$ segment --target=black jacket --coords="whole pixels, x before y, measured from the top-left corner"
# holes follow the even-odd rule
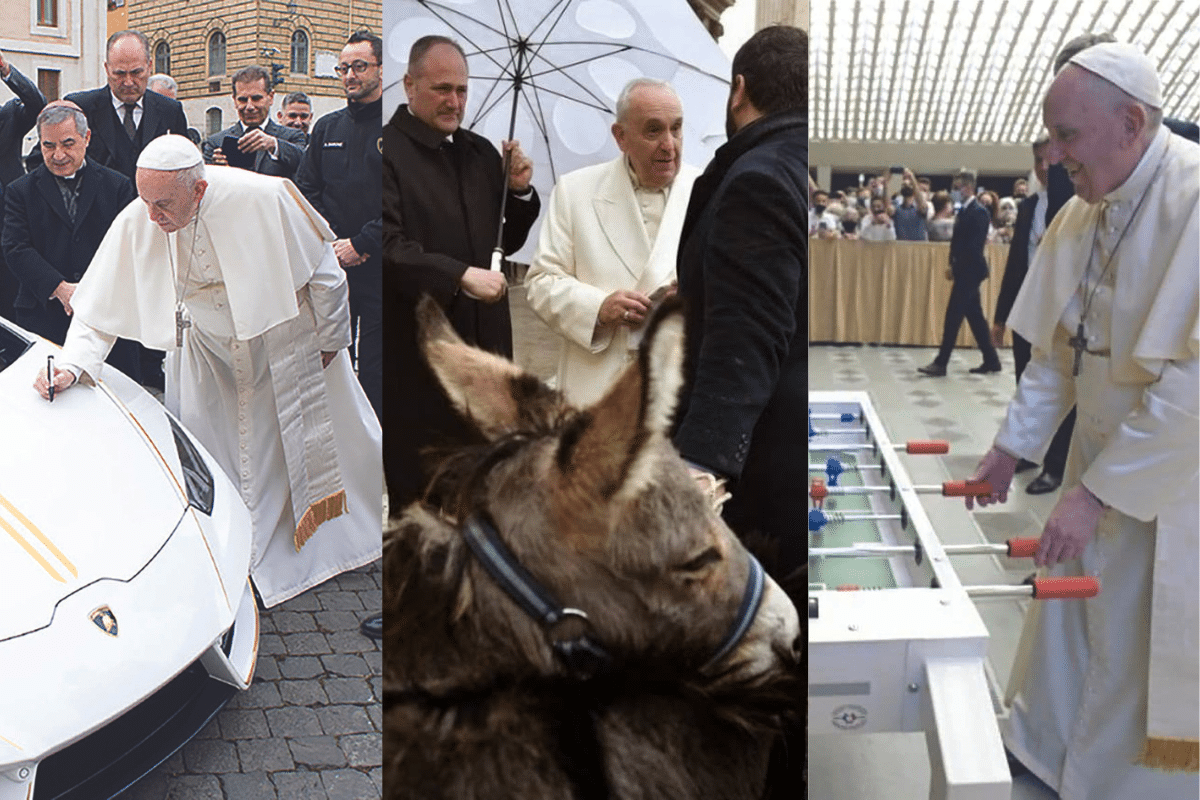
[[[685,376],[673,439],[684,458],[733,479],[732,498],[724,515],[739,534],[754,530],[785,539],[798,555],[807,475],[805,411],[807,400],[807,124],[803,114],[782,112],[762,118],[738,131],[718,152],[693,187],[681,235],[678,262],[679,294],[686,303]]]
[[[145,145],[157,137],[168,133],[186,135],[187,123],[181,104],[175,100],[148,90],[142,97],[143,112],[141,121],[131,142],[113,105],[112,94],[107,85],[99,88],[67,95],[65,99],[75,103],[85,112],[91,131],[91,137],[86,159],[93,164],[110,167],[133,181],[135,179],[136,161]]]
[[[379,269],[382,251],[381,182],[382,158],[382,99],[366,104],[351,103],[316,120],[308,139],[309,143],[295,176],[295,182],[307,199],[323,215],[339,238],[348,238],[357,252],[371,256],[368,262],[350,269],[349,274],[364,273],[364,268]]]
[[[26,173],[21,161],[22,141],[26,134],[34,127],[37,117],[46,104],[46,100],[39,89],[26,77],[10,64],[10,76],[4,81],[17,96],[0,107],[0,185],[7,185]]]
[[[416,347],[415,305],[422,294],[429,293],[443,309],[458,333],[468,342],[509,357],[512,353],[511,326],[507,299],[489,305],[475,301],[459,291],[459,280],[468,266],[487,268],[497,239],[500,201],[506,190],[501,158],[495,147],[481,136],[461,128],[453,135],[453,147],[444,147],[444,137],[411,115],[402,104],[384,128],[384,269],[383,280],[385,332],[384,396],[385,400],[384,455],[390,507],[397,514],[415,497],[425,482],[419,451],[430,444],[462,441],[468,429],[454,414]],[[535,192],[531,199],[517,199],[509,193],[503,245],[508,254],[522,247],[541,205]]]
[[[306,137],[302,131],[280,125],[268,119],[262,128],[265,133],[278,139],[277,158],[273,159],[264,150],[256,153],[254,171],[260,174],[289,178],[293,178],[303,156]],[[221,147],[226,136],[238,139],[247,132],[240,119],[237,123],[209,137],[203,142],[202,149],[205,163],[213,164],[213,153]]]
[[[20,282],[20,290],[14,305],[19,309],[46,313],[57,318],[66,316],[57,302],[47,301],[60,282],[75,283],[79,281],[115,217],[137,197],[130,180],[119,173],[87,161],[76,175],[80,182],[75,222],[71,222],[55,178],[45,165],[11,183],[5,190],[5,209],[2,246],[9,267]]]
[[[980,283],[988,277],[989,269],[984,252],[991,220],[988,210],[975,199],[968,202],[956,215],[949,249],[949,264],[955,281],[971,281]]]
[[[1042,195],[1034,194],[1022,200],[1019,206],[1012,239],[1010,244],[1004,273],[998,295],[994,320],[995,324],[1004,325],[1029,268],[1029,251],[1028,246],[1031,235],[1034,213],[1045,213],[1045,203],[1038,203]]]

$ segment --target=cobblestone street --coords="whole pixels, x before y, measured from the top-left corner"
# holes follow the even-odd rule
[[[222,712],[192,741],[139,783],[121,795],[119,800],[376,800],[382,796],[381,737],[381,652],[378,644],[359,633],[359,619],[380,609],[382,576],[379,561],[331,580],[260,615],[260,649],[251,689],[234,697]]]

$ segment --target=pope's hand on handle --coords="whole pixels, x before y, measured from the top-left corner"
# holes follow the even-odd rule
[[[1008,491],[1016,468],[1017,458],[1002,451],[993,446],[980,462],[975,472],[969,480],[973,482],[985,481],[991,484],[993,491],[990,495],[976,497],[972,495],[964,496],[967,510],[973,509],[975,500],[982,507],[995,503],[1006,503]]]

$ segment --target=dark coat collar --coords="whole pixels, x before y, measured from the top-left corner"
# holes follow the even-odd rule
[[[742,128],[715,152],[712,164],[715,169],[724,170],[740,157],[767,140],[780,136],[807,136],[806,116],[800,112],[785,111],[766,115]]]
[[[390,123],[419,144],[430,150],[435,150],[441,147],[446,138],[444,134],[431,128],[411,113],[408,108],[407,104],[401,104],[391,118]],[[465,133],[461,127],[453,135],[454,143],[461,143],[465,137]]]

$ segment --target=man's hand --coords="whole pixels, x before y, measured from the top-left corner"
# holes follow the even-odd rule
[[[995,322],[991,327],[991,342],[994,347],[999,348],[1003,346],[1003,339],[1006,328],[1006,326]]]
[[[321,351],[322,367],[323,369],[327,368],[336,356],[338,351]]]
[[[475,267],[468,267],[460,279],[460,286],[469,295],[485,303],[489,304],[497,302],[503,298],[507,291],[507,280],[502,272],[482,269]]]
[[[993,446],[980,462],[974,474],[969,480],[973,482],[987,481],[992,485],[993,493],[989,496],[973,497],[968,495],[964,498],[967,510],[972,510],[976,499],[981,507],[994,503],[1004,503],[1014,474],[1018,459]]]
[[[642,324],[652,305],[650,298],[643,294],[635,291],[621,289],[615,291],[605,298],[597,314],[597,322],[602,326],[608,326],[618,323],[626,325],[632,328]]]
[[[214,149],[212,155],[214,165],[228,166],[228,161],[222,149],[219,147]]]
[[[260,129],[254,129],[243,135],[238,141],[238,150],[244,153],[254,153],[265,151],[271,154],[275,153],[278,145],[276,137],[270,136]]]
[[[1050,566],[1060,562],[1080,558],[1087,544],[1095,534],[1099,522],[1105,510],[1100,501],[1080,484],[1063,493],[1047,521],[1034,561],[1037,566]]]
[[[62,281],[56,288],[50,298],[57,299],[63,307],[65,313],[69,316],[73,315],[73,308],[71,304],[72,297],[76,290],[78,284]]]
[[[11,67],[4,57],[2,52],[0,52],[0,76],[7,80],[11,73]]]
[[[71,371],[54,367],[54,390],[57,395],[74,385],[76,381],[76,377]],[[50,400],[49,385],[46,368],[42,368],[39,372],[35,380],[33,387],[43,399]]]
[[[532,161],[521,151],[519,140],[507,140],[502,143],[503,153],[509,155],[509,166],[508,187],[511,191],[522,193],[529,189],[532,178],[533,168]]]
[[[362,263],[367,260],[367,256],[359,254],[352,245],[349,239],[338,239],[332,243],[335,254],[338,259],[339,263],[343,268],[355,266]]]

